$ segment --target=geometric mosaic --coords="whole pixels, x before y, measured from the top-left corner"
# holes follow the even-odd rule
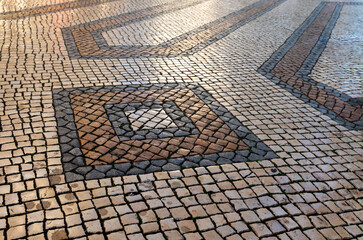
[[[184,114],[176,104],[172,102],[157,103],[153,102],[146,102],[144,103],[117,104],[105,105],[106,111],[109,118],[119,139],[124,140],[152,138],[160,138],[169,137],[174,135],[179,136],[186,136],[190,134],[198,134],[199,132],[191,120],[184,115]]]
[[[20,11],[16,11],[4,12],[0,13],[0,19],[17,19],[31,16],[35,16],[43,14],[51,13],[55,12],[69,9],[73,9],[95,5],[112,2],[118,0],[77,0],[77,1],[58,3],[50,5],[46,5],[38,7],[28,9],[24,9]]]
[[[335,2],[321,2],[304,22],[270,58],[260,67],[258,71],[277,84],[285,88],[296,96],[309,103],[319,110],[329,115],[334,119],[352,129],[363,129],[363,98],[353,98],[336,89],[325,84],[314,81],[309,75],[324,50],[344,5],[362,5],[362,3],[356,2],[347,2],[343,3]]]
[[[281,239],[303,240],[312,239],[363,239],[363,134],[363,100],[362,63],[363,29],[362,0],[325,0],[260,0],[0,0],[0,239],[58,240],[65,239],[116,239],[143,240],[186,239],[190,240]]]
[[[118,176],[201,166],[266,159],[277,157],[268,147],[246,128],[210,95],[200,87],[195,85],[188,86],[167,84],[161,85],[103,87],[91,87],[53,90],[53,103],[55,108],[64,169],[67,181],[73,181],[83,179],[95,179],[107,176]]]
[[[109,30],[150,19],[161,15],[190,7],[199,4],[206,0],[187,0],[185,1],[177,1],[159,5],[137,11],[106,18],[83,24],[62,29],[63,36],[70,58],[119,58],[130,57],[151,56],[155,57],[160,56],[176,56],[182,54],[192,54],[220,39],[247,23],[255,19],[280,5],[284,0],[260,0],[242,9],[233,12],[216,20],[173,38],[161,44],[154,46],[129,46],[125,45],[119,46],[109,46],[103,37],[102,33]]]

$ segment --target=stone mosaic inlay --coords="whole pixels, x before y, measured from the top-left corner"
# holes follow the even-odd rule
[[[0,0],[0,240],[60,240],[64,239],[87,240],[214,240],[286,240],[363,239],[363,135],[360,129],[363,83],[359,74],[363,72],[363,27],[362,0],[250,0]]]
[[[261,0],[240,10],[231,13],[221,18],[204,25],[198,28],[183,34],[157,46],[109,46],[103,37],[102,32],[137,22],[142,22],[143,20],[152,18],[170,12],[194,6],[205,0],[188,0],[186,1],[179,1],[157,6],[139,11],[103,19],[73,27],[62,29],[64,40],[70,56],[74,58],[97,58],[151,56],[176,56],[182,54],[191,54],[211,44],[224,37],[233,31],[271,10],[286,0]]]
[[[184,168],[250,160],[270,159],[277,156],[214,99],[200,87],[196,86],[170,85],[149,86],[105,87],[77,88],[53,91],[53,95],[65,174],[68,181],[99,178],[107,176],[115,176]]]
[[[115,104],[105,105],[106,111],[109,119],[114,129],[120,140],[129,140],[136,139],[134,140],[171,137],[175,135],[179,137],[191,134],[199,134],[198,130],[193,123],[180,109],[175,103],[170,101],[170,102],[155,103],[155,102],[132,103],[126,104]]]
[[[65,10],[72,9],[89,6],[105,3],[112,2],[118,0],[77,0],[75,1],[62,3],[42,6],[18,11],[12,11],[0,13],[0,19],[15,19],[27,17],[40,15],[43,14],[52,13]]]
[[[362,3],[356,3],[322,2],[310,15],[304,22],[276,52],[271,57],[258,71],[276,83],[285,87],[291,92],[318,108],[322,112],[327,113],[335,119],[343,123],[348,127],[359,129],[363,129],[363,103],[362,98],[353,98],[336,89],[325,84],[314,81],[309,75],[325,48],[331,33],[337,21],[342,8],[345,4],[362,5]]]

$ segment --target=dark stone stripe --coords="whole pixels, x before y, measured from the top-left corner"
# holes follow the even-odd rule
[[[0,19],[4,19],[8,20],[13,19],[18,19],[26,17],[33,16],[50,13],[64,10],[73,9],[89,6],[117,1],[119,0],[79,0],[77,1],[69,2],[43,6],[23,10],[15,11],[0,13]]]
[[[209,0],[195,0],[183,1],[177,0],[172,2],[150,7],[144,9],[122,14],[115,16],[106,18],[83,24],[62,29],[62,34],[70,57],[77,58],[100,58],[104,57],[109,58],[109,56],[104,56],[100,55],[96,56],[85,56],[82,53],[82,49],[86,48],[87,49],[91,48],[93,52],[102,47],[112,48],[102,41],[103,37],[101,35],[97,37],[97,33],[121,26],[127,25],[154,17],[170,12],[196,5]],[[83,31],[82,36],[78,37],[77,33],[80,32],[81,28]]]
[[[208,29],[231,18],[241,14],[257,6],[262,3],[268,0],[261,0],[257,2],[240,10],[231,13],[218,19],[199,27],[188,32],[182,34],[178,36],[159,45],[163,47],[168,47],[186,38],[191,35],[197,34],[204,30]],[[93,31],[92,33],[96,41],[100,47],[105,47],[113,49],[122,49],[139,48],[141,47],[125,45],[112,46],[108,46],[108,45],[102,35],[102,32],[128,25],[137,22],[143,21],[147,19],[159,16],[160,14],[156,16],[151,16],[147,18],[140,18],[133,21],[127,22],[123,22],[123,23],[106,28],[97,31]],[[140,48],[148,48],[156,47],[158,46],[152,45],[144,45]],[[161,13],[164,14],[180,10],[181,9],[173,9],[172,11],[168,11]],[[193,4],[187,7],[195,6]]]
[[[296,43],[297,41],[314,20],[321,10],[326,4],[327,3],[323,2],[317,7],[316,7],[310,15],[302,24],[285,42],[277,51],[273,53],[271,57],[259,68],[259,72],[265,74],[269,73],[285,55]]]
[[[150,57],[167,56],[176,56],[182,54],[192,54],[226,36],[240,27],[269,11],[286,0],[261,0],[251,5],[221,18],[187,33],[185,33],[158,46],[144,46],[140,47],[130,46],[108,46],[101,33],[105,31],[132,23],[142,21],[149,18],[158,16],[165,13],[189,7],[200,3],[201,1],[194,2],[180,6],[177,4],[173,6],[169,6],[165,9],[156,13],[154,9],[150,9],[150,15],[144,12],[140,17],[136,18],[129,16],[130,20],[124,16],[118,16],[114,18],[109,18],[95,22],[86,25],[63,29],[63,34],[68,51],[71,57],[82,58],[112,58],[135,57],[146,56]],[[87,39],[86,42],[81,39]],[[124,21],[121,20],[123,17]]]
[[[348,95],[333,88],[323,83],[317,82],[310,77],[309,75],[316,64],[320,56],[325,49],[331,34],[339,17],[341,11],[343,6],[342,2],[341,4],[338,4],[332,16],[322,34],[318,42],[315,46],[311,51],[309,56],[305,60],[300,69],[296,72],[296,76],[300,77],[313,85],[325,90],[326,91],[343,100],[349,102],[353,105],[357,105],[356,100]]]
[[[318,109],[324,113],[328,114],[334,119],[350,128],[359,129],[363,127],[363,114],[362,105],[360,99],[355,99],[343,93],[324,84],[316,82],[308,76],[315,65],[318,59],[324,50],[336,23],[339,17],[340,11],[345,3],[329,2],[323,2],[318,6],[304,22],[286,41],[257,71],[276,83],[286,88],[287,90]],[[312,24],[319,25],[322,20],[318,21],[317,17],[323,18],[322,11],[326,12],[329,6],[336,5],[332,13],[329,13],[329,18],[323,29],[320,33],[319,37],[316,43],[312,47],[307,46],[302,54],[307,54],[301,63],[298,58],[301,54],[291,52],[300,44],[300,49],[305,47],[303,42],[297,42],[305,35],[312,31]],[[296,72],[282,72],[287,70],[291,71],[294,67]],[[287,55],[293,60],[284,60]],[[346,4],[361,5],[354,3],[348,3]],[[275,72],[276,68],[280,72]],[[276,74],[281,75],[281,78]]]

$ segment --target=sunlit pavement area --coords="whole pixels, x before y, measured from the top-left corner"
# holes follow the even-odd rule
[[[246,239],[363,239],[363,80],[363,1],[276,0],[4,0],[0,1],[0,239],[149,239],[231,240]]]

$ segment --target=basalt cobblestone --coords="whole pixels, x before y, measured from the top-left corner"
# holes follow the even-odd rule
[[[327,1],[313,0],[257,1],[253,0],[235,1],[132,1],[27,1],[19,2],[4,0],[0,7],[0,239],[282,239],[361,239],[363,235],[363,141],[358,119],[362,118],[362,112],[349,113],[343,109],[361,108],[360,97],[361,87],[354,78],[362,67],[353,59],[359,59],[359,52],[351,50],[361,42],[358,27],[361,1]],[[79,47],[90,53],[98,47],[118,52],[110,56],[104,53],[88,57],[80,57]],[[68,34],[81,28],[89,29],[82,34],[91,34],[90,38]],[[134,53],[162,47],[162,54]],[[187,26],[176,33],[173,26],[195,21]],[[345,57],[332,53],[337,44]],[[158,47],[149,45],[156,39],[164,41]],[[316,93],[334,101],[312,97]],[[154,38],[160,28],[165,36]],[[164,50],[176,45],[176,53]],[[86,32],[96,26],[98,31]],[[121,36],[128,39],[123,45]],[[333,75],[331,84],[327,79]]]

